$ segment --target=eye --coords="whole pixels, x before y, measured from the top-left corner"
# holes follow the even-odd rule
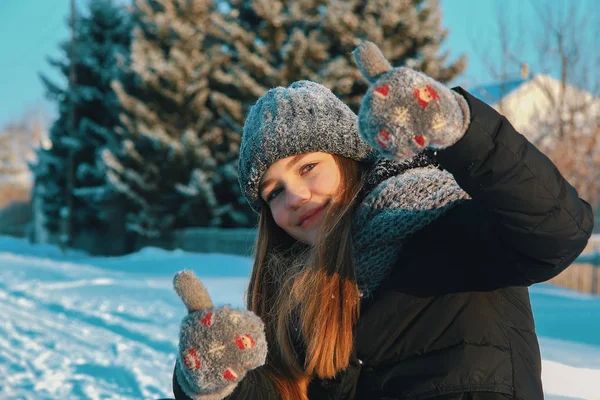
[[[304,165],[300,170],[302,174],[306,173],[312,170],[317,164],[318,163],[311,163]]]
[[[282,189],[280,188],[276,188],[270,192],[267,196],[267,200],[266,198],[267,203],[271,201],[279,194]]]
[[[284,189],[281,188],[276,188],[267,194],[266,200],[267,204],[277,197],[279,193]],[[303,165],[300,169],[300,174],[303,175],[311,171],[318,163],[314,162],[316,163],[311,163]]]

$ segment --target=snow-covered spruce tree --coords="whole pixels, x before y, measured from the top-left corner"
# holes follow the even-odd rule
[[[60,46],[64,53],[64,59],[49,61],[65,78],[68,83],[73,63],[75,68],[75,81],[64,86],[53,82],[45,76],[41,76],[49,99],[57,103],[58,117],[50,127],[49,136],[51,147],[38,149],[36,163],[31,166],[35,177],[36,195],[41,197],[47,228],[52,233],[58,233],[60,228],[60,212],[67,204],[67,181],[69,149],[73,152],[73,193],[72,232],[74,236],[83,230],[97,230],[100,235],[109,219],[108,201],[118,194],[107,185],[105,173],[100,162],[100,150],[106,146],[117,146],[119,138],[114,131],[114,127],[119,124],[119,103],[110,83],[119,75],[119,59],[125,56],[129,49],[131,31],[128,13],[112,0],[91,1],[85,13],[78,12],[76,20],[74,58],[71,57],[71,41],[66,41]]]
[[[315,80],[329,87],[356,111],[367,86],[351,59],[350,51],[365,38],[376,42],[395,66],[405,64],[421,70],[439,80],[448,81],[464,68],[464,58],[446,64],[446,54],[440,54],[440,45],[447,33],[441,28],[439,3],[434,0],[387,1],[233,0],[226,1],[138,0],[136,4],[140,19],[132,49],[132,69],[141,79],[141,90],[134,92],[116,89],[127,112],[123,119],[130,135],[119,153],[105,153],[105,162],[110,166],[112,183],[137,204],[138,212],[130,214],[131,228],[146,236],[156,236],[168,229],[195,225],[240,226],[253,222],[240,195],[236,179],[235,160],[244,119],[251,105],[269,88],[301,79]]]
[[[251,104],[270,87],[283,86],[300,79],[314,80],[328,87],[356,112],[367,86],[351,57],[352,50],[363,40],[370,40],[376,43],[394,66],[406,65],[421,71],[443,82],[449,81],[464,69],[467,60],[462,57],[451,63],[447,61],[447,53],[440,53],[440,47],[447,33],[441,26],[441,10],[437,0],[255,0],[230,0],[220,6],[225,15],[215,13],[213,20],[215,27],[214,33],[225,43],[226,62],[222,62],[220,70],[214,74],[211,86],[220,90],[244,115]],[[229,118],[236,121],[238,131],[241,120],[230,114]]]
[[[103,156],[112,186],[126,196],[130,204],[127,228],[148,238],[158,238],[180,228],[195,226],[249,226],[255,223],[254,216],[241,195],[237,181],[236,164],[240,138],[239,123],[243,118],[241,106],[212,85],[213,74],[226,59],[221,46],[209,33],[211,14],[216,13],[214,2],[207,0],[136,0],[134,14],[137,21],[131,49],[130,70],[136,77],[136,85],[128,88],[117,80],[114,86],[124,110],[121,118],[124,126],[122,147],[116,151],[105,149]]]

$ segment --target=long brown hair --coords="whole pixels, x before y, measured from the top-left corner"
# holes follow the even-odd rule
[[[341,175],[340,192],[325,218],[317,243],[311,247],[295,240],[277,226],[267,205],[263,204],[259,221],[254,263],[247,294],[247,307],[263,319],[269,348],[265,369],[276,386],[283,399],[298,400],[307,399],[307,386],[312,377],[329,378],[348,366],[353,346],[353,329],[359,315],[359,292],[356,284],[351,235],[351,218],[358,194],[363,184],[362,170],[356,161],[333,155]],[[304,360],[298,355],[294,344],[299,340],[305,348]]]

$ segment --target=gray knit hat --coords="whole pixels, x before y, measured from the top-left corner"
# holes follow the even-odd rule
[[[287,88],[279,87],[271,89],[261,97],[251,109],[244,125],[238,167],[239,181],[242,192],[254,211],[259,212],[261,207],[258,188],[261,178],[270,165],[281,159],[297,154],[319,151],[342,156],[358,161],[365,161],[374,159],[377,153],[359,137],[356,114],[327,88],[317,83],[309,81],[299,81],[292,84]]]

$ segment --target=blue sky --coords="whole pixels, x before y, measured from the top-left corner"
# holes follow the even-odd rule
[[[42,85],[37,73],[42,71],[56,76],[46,61],[47,56],[60,57],[59,43],[68,37],[68,31],[65,22],[68,14],[69,6],[69,0],[0,0],[0,127],[22,115],[26,108],[32,108],[44,102],[44,93]]]
[[[60,57],[59,43],[70,36],[66,25],[69,9],[69,0],[0,0],[0,127],[22,115],[26,109],[48,104],[44,99],[44,90],[37,74],[41,72],[58,79],[58,75],[49,67],[46,57]],[[452,58],[462,53],[467,53],[469,57],[469,65],[464,74],[452,83],[467,87],[487,83],[494,80],[478,55],[484,53],[483,48],[489,50],[491,58],[499,56],[499,44],[493,39],[498,36],[494,27],[498,13],[497,2],[493,0],[441,0],[443,12],[443,26],[451,30],[444,47],[449,50]],[[535,20],[532,4],[539,1],[505,0],[501,2],[508,15],[519,16],[508,18],[509,29],[516,29],[520,18],[523,22]],[[550,0],[549,4],[556,7],[567,0]],[[534,50],[525,49],[524,53],[534,55]],[[85,4],[85,0],[78,0],[78,4]],[[534,59],[525,61],[535,64]]]

